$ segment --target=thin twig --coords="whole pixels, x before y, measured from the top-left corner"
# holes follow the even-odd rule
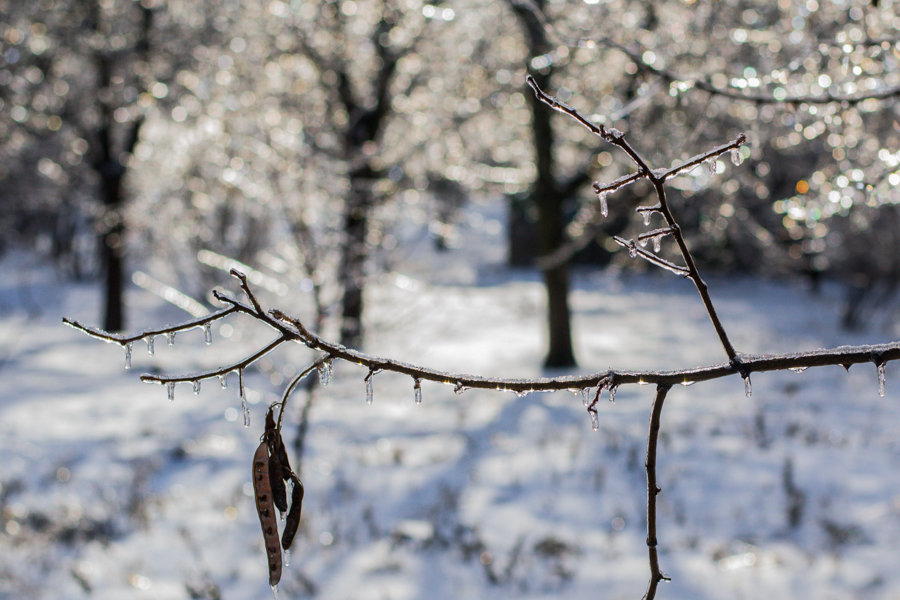
[[[647,476],[647,543],[650,569],[650,578],[647,591],[644,597],[647,600],[654,600],[657,588],[660,581],[669,580],[662,572],[659,565],[657,531],[657,508],[656,497],[661,491],[657,483],[656,467],[658,438],[660,429],[663,405],[667,394],[671,386],[666,384],[659,384],[657,387],[656,396],[652,406],[649,428],[646,460],[645,464]]]
[[[84,325],[77,321],[66,318],[61,319],[63,323],[98,339],[111,343],[116,343],[122,346],[151,337],[178,332],[204,326],[209,323],[221,319],[238,310],[234,305],[223,310],[175,325],[163,328],[145,330],[133,335],[125,335],[112,333]]]

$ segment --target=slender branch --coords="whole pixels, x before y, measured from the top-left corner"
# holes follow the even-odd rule
[[[650,572],[650,578],[647,591],[644,597],[647,600],[654,600],[659,582],[670,579],[662,574],[659,564],[658,553],[657,526],[657,508],[656,497],[661,491],[657,483],[656,467],[658,439],[660,428],[663,405],[667,394],[671,386],[666,384],[659,384],[657,387],[656,396],[652,406],[649,428],[646,460],[645,464],[647,476],[647,537],[646,542],[648,549]]]
[[[702,278],[683,237],[681,230],[672,213],[668,204],[664,185],[667,177],[693,165],[697,164],[718,153],[737,147],[746,140],[742,133],[735,141],[718,147],[707,153],[698,155],[683,165],[672,169],[654,172],[644,158],[629,143],[622,132],[594,123],[582,115],[574,108],[544,93],[533,78],[528,77],[526,81],[533,90],[537,98],[555,110],[567,114],[590,131],[623,150],[632,160],[638,168],[638,173],[646,176],[654,186],[658,198],[659,206],[658,210],[664,217],[670,229],[689,272],[688,276],[694,282],[718,337],[730,361],[737,361],[737,353],[730,341],[718,316],[708,291],[708,287]]]
[[[161,383],[159,384],[186,382],[194,382],[222,375],[226,375],[231,372],[243,370],[256,361],[287,341],[287,337],[282,335],[251,355],[243,359],[220,368],[196,373],[171,376],[164,375],[146,374],[141,375],[140,380],[146,383]]]
[[[677,265],[658,256],[642,248],[638,247],[633,240],[626,240],[618,236],[613,236],[613,240],[619,245],[627,249],[631,255],[640,257],[650,263],[680,276],[685,277],[690,276],[690,272],[687,268]]]
[[[62,322],[95,338],[111,343],[117,343],[123,346],[127,344],[154,336],[178,332],[204,326],[209,323],[221,319],[238,310],[234,305],[223,310],[169,327],[145,330],[133,335],[126,335],[111,333],[84,325],[74,320],[63,318]]]

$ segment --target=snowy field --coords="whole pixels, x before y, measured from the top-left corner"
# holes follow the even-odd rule
[[[301,476],[305,484],[304,521],[277,597],[364,600],[495,598],[639,599],[647,586],[644,451],[652,388],[629,386],[600,406],[600,430],[594,433],[580,398],[572,394],[455,393],[448,387],[423,383],[424,402],[416,406],[410,378],[381,374],[374,379],[374,404],[366,405],[362,368],[338,363],[334,381],[316,395]],[[271,599],[250,479],[250,463],[267,405],[279,396],[278,374],[247,374],[253,421],[249,430],[242,426],[235,377],[225,391],[208,381],[198,397],[184,384],[170,403],[163,388],[138,382],[138,374],[159,369],[181,372],[211,367],[270,339],[235,322],[214,330],[214,343],[207,348],[201,331],[180,334],[172,349],[158,338],[154,357],[136,346],[132,371],[125,371],[121,347],[102,344],[60,324],[62,315],[97,325],[99,296],[95,287],[66,283],[20,256],[0,264],[0,599]],[[812,369],[802,373],[754,374],[751,398],[738,377],[673,389],[665,406],[659,456],[661,565],[673,581],[662,584],[658,598],[900,599],[900,368],[887,365],[887,397],[878,397],[875,366]],[[535,273],[503,269],[497,222],[480,218],[463,230],[469,253],[411,258],[370,287],[366,351],[442,369],[516,377],[540,376],[543,347],[543,291]],[[577,273],[572,298],[577,352],[583,372],[640,367],[677,368],[723,361],[722,351],[691,283],[664,274],[636,275]],[[739,351],[757,353],[891,340],[899,334],[879,324],[851,335],[838,329],[839,295],[835,289],[812,297],[800,283],[707,277],[725,325]],[[183,315],[136,287],[128,292],[133,329],[175,322]],[[288,413],[297,422],[305,395],[298,392]],[[307,356],[299,350],[286,358],[299,370]],[[472,244],[486,240],[477,262],[470,262]],[[291,313],[290,297],[274,300]]]

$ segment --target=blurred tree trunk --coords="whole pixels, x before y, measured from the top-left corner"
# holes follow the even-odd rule
[[[554,135],[551,122],[552,112],[532,94],[528,94],[532,117],[532,137],[535,153],[535,164],[537,175],[528,197],[537,209],[538,246],[540,255],[550,254],[562,243],[565,222],[563,214],[563,202],[566,195],[557,177],[554,155]],[[569,280],[567,264],[542,271],[547,298],[548,350],[544,362],[545,367],[573,367],[576,363],[572,347],[570,316],[568,301]],[[544,29],[533,10],[511,0],[510,4],[523,29],[530,56],[540,56],[551,50]],[[529,65],[529,72],[542,89],[551,89],[552,67],[548,66],[538,70]],[[535,2],[537,10],[543,10],[544,0]]]

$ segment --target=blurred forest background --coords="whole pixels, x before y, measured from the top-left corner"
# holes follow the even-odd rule
[[[598,219],[590,182],[612,180],[632,168],[626,159],[537,102],[523,83],[528,72],[545,89],[624,132],[656,162],[677,161],[746,131],[750,139],[748,160],[739,170],[721,162],[679,178],[675,205],[702,268],[837,280],[848,286],[844,324],[856,326],[873,307],[888,305],[900,281],[900,162],[898,9],[892,1],[814,0],[695,2],[690,0],[638,3],[610,0],[558,1],[536,0],[425,2],[421,0],[239,3],[201,0],[3,0],[0,35],[0,253],[20,248],[44,256],[71,278],[96,281],[105,288],[104,326],[119,331],[127,322],[122,289],[138,269],[197,297],[222,278],[209,264],[225,257],[268,270],[291,290],[314,291],[320,326],[331,321],[346,345],[361,343],[365,282],[387,270],[409,236],[430,236],[438,247],[453,251],[455,223],[467,201],[503,198],[508,205],[509,262],[526,267]],[[569,268],[565,263],[542,271],[548,294],[548,367],[573,365],[567,299]],[[573,259],[594,269],[616,262],[633,269],[644,265],[620,258],[608,235],[632,228],[632,210],[649,191],[638,185],[610,198],[616,207],[594,243]]]
[[[240,429],[233,388],[203,387],[227,401],[162,403],[160,388],[134,392],[109,349],[60,326],[58,315],[15,312],[17,272],[53,273],[24,295],[36,313],[62,289],[52,309],[112,331],[132,331],[180,313],[152,293],[197,316],[210,310],[209,289],[230,284],[228,268],[247,271],[253,288],[330,340],[462,371],[534,376],[548,368],[670,367],[674,356],[693,365],[723,359],[692,288],[686,295],[677,278],[633,277],[622,287],[617,274],[646,270],[611,240],[611,235],[634,236],[645,225],[635,207],[656,201],[644,181],[598,199],[591,182],[610,182],[634,170],[628,158],[534,98],[525,77],[593,119],[618,129],[656,167],[675,164],[746,134],[749,141],[732,162],[727,155],[667,181],[668,199],[702,272],[722,283],[713,292],[741,345],[763,352],[897,338],[900,274],[900,12],[897,0],[258,0],[0,0],[0,265],[6,274],[0,294],[5,397],[0,405],[0,598],[246,598],[268,593],[247,461],[258,440],[261,407],[279,394],[293,364],[264,364],[247,378],[254,428]],[[423,410],[397,406],[413,393],[408,381],[379,376],[374,410],[360,412],[362,380],[350,365],[325,391],[311,385],[297,413],[296,469],[310,475],[295,566],[282,593],[336,598],[591,597],[637,598],[646,570],[645,446],[647,394],[624,388],[592,438],[579,400],[570,394],[428,396]],[[690,388],[691,401],[667,404],[662,506],[672,597],[817,597],[896,597],[900,582],[893,563],[900,526],[895,402],[876,397],[871,371],[838,369],[755,378],[751,400],[738,378]],[[494,252],[503,234],[506,263],[468,287],[440,285],[441,256],[479,257]],[[153,372],[199,369],[204,360],[189,341],[148,359]],[[260,339],[224,323],[211,352],[250,349]],[[408,276],[399,268],[416,255],[434,277]],[[571,305],[582,330],[574,353]],[[561,262],[540,260],[564,248]],[[495,246],[481,249],[478,231]]]

